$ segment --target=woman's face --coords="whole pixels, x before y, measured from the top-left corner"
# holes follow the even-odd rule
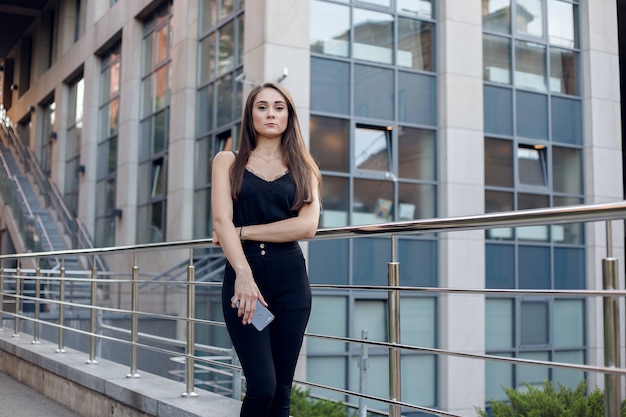
[[[283,96],[276,90],[272,88],[265,88],[258,93],[253,103],[252,116],[254,128],[259,138],[264,138],[271,139],[276,137],[280,138],[286,129],[288,122],[288,109],[287,104]]]

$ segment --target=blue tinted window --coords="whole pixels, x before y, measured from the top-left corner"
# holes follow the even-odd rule
[[[516,121],[517,135],[529,138],[548,139],[548,117],[547,96],[545,95],[518,91],[516,102]]]
[[[486,86],[484,88],[484,128],[486,133],[506,135],[513,135],[513,122],[512,99],[512,93],[510,89]]]
[[[353,284],[388,285],[388,276],[387,265],[391,258],[391,244],[389,238],[369,238],[365,239],[353,239]],[[323,262],[330,262],[326,258]]]
[[[404,286],[437,286],[437,266],[438,262],[436,242],[430,241],[407,239],[400,239],[398,245],[398,259],[400,263],[400,284]]]
[[[355,65],[354,72],[354,83],[355,87],[354,98],[355,107],[353,115],[378,119],[394,120],[394,94],[393,71],[371,66]],[[313,85],[316,85],[314,80]]]
[[[398,76],[398,117],[401,122],[406,122],[434,126],[436,125],[436,109],[435,100],[436,94],[435,77],[412,73],[400,72]]]
[[[324,241],[313,241],[309,243],[309,258],[315,260],[308,263],[309,276],[311,283],[320,284],[348,284],[348,240],[326,240]]]
[[[563,289],[567,290],[582,289],[586,289],[585,278],[585,254],[583,248],[555,248],[554,252],[555,272],[555,289]]]
[[[550,249],[546,247],[519,246],[519,283],[518,288],[523,289],[551,289],[550,274]]]
[[[315,110],[324,112],[342,114],[350,114],[349,71],[349,64],[342,62],[311,57],[311,85],[316,87],[311,89],[311,110]]]
[[[515,288],[515,268],[514,247],[510,245],[504,245],[486,244],[486,288],[497,289],[511,289]]]
[[[579,145],[582,145],[582,117],[581,102],[578,100],[566,99],[568,98],[553,97],[551,101],[552,119],[552,140],[556,142]]]

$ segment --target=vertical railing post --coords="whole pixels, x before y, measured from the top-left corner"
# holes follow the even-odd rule
[[[4,331],[3,324],[4,302],[4,260],[0,261],[0,332]]]
[[[619,298],[614,295],[606,295],[603,300],[604,322],[604,357],[605,367],[610,368],[620,368],[620,339]],[[605,417],[621,417],[621,375],[610,373],[605,373]],[[618,264],[617,259],[612,257],[612,247],[611,222],[607,220],[607,258],[602,260],[603,284],[604,291],[613,291],[618,290]]]
[[[139,269],[137,265],[137,256],[135,253],[134,263],[132,270],[131,308],[132,309],[131,316],[131,341],[130,364],[130,373],[126,376],[129,378],[136,378],[140,377],[137,371],[137,352],[138,330],[138,316],[137,312],[138,308],[138,285]]]
[[[185,397],[194,397],[198,395],[194,390],[195,381],[194,380],[195,362],[193,358],[195,351],[194,347],[195,343],[195,287],[194,283],[195,277],[195,272],[193,264],[193,249],[190,250],[189,264],[187,268],[187,306],[186,339],[186,352],[185,371],[186,391],[181,395]]]
[[[96,264],[94,261],[92,264],[91,277],[91,294],[90,317],[90,347],[88,364],[97,364],[98,362],[96,359],[96,342],[97,320],[97,270]]]
[[[399,290],[388,290],[388,318],[389,344],[400,344],[400,297]],[[400,401],[401,386],[400,349],[392,346],[389,350],[389,399],[392,401]],[[397,260],[397,235],[392,235],[391,240],[391,262],[388,263],[388,283],[390,287],[395,287],[399,286],[399,263]],[[389,404],[389,417],[401,417],[401,409],[399,405],[393,404]]]
[[[59,317],[58,321],[59,325],[58,332],[58,346],[56,350],[57,353],[64,353],[64,330],[65,292],[65,274],[66,272],[64,264],[64,257],[61,262],[61,265],[59,277],[60,281],[59,286]]]
[[[20,278],[21,271],[19,259],[16,266],[15,279],[15,300],[14,304],[15,308],[14,325],[14,332],[13,337],[19,337],[19,317],[21,305],[20,298],[22,292],[21,287],[22,281]]]
[[[34,294],[35,298],[34,307],[35,308],[34,315],[34,322],[33,339],[32,344],[39,344],[40,342],[39,338],[40,328],[40,322],[39,324],[40,314],[39,310],[40,308],[40,279],[41,273],[40,262],[40,258],[37,258],[36,262],[35,275],[35,289]]]
[[[362,394],[367,393],[368,386],[367,379],[367,375],[369,366],[368,347],[367,343],[361,343],[361,348],[359,362],[359,392]],[[367,417],[367,406],[363,397],[359,397],[358,417]],[[364,341],[368,340],[368,330],[362,329],[361,335],[361,339]]]

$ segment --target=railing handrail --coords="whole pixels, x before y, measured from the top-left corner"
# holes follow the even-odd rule
[[[449,232],[479,230],[493,228],[516,227],[613,220],[621,220],[626,219],[626,200],[618,202],[532,209],[441,218],[423,219],[407,221],[318,229],[317,234],[308,241],[347,238],[357,238],[374,235],[413,234]],[[26,258],[45,256],[84,255],[89,254],[105,254],[130,251],[135,252],[168,249],[196,249],[213,245],[211,238],[197,239],[106,247],[51,251],[4,255],[0,255],[0,260]]]

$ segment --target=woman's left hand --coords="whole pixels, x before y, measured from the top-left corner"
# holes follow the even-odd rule
[[[215,231],[213,231],[212,234],[212,243],[217,246],[221,246],[220,245],[219,239]]]

